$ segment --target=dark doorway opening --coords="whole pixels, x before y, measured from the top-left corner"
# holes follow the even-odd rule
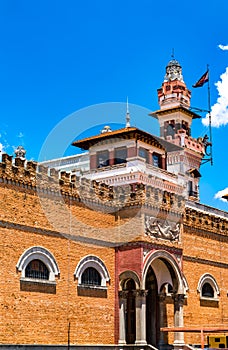
[[[158,290],[156,277],[152,267],[149,267],[147,274],[146,281],[146,289],[148,292],[146,299],[146,337],[147,343],[153,346],[157,347],[160,337],[160,332],[159,311]]]
[[[130,280],[127,280],[124,286],[124,290],[128,291],[127,295],[126,308],[126,340],[127,344],[134,344],[136,339],[136,322],[135,303],[135,292],[136,286],[135,288],[135,283],[132,279],[128,279]]]

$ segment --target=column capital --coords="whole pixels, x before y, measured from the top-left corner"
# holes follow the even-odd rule
[[[185,295],[183,294],[173,294],[173,296],[174,302],[179,304],[183,306],[184,300]]]
[[[145,290],[138,289],[134,291],[134,294],[136,298],[139,298],[146,297],[148,293],[148,292],[149,291]]]
[[[165,293],[161,293],[158,295],[159,299],[160,302],[164,302],[166,298],[166,294]]]
[[[128,293],[128,291],[124,291],[122,290],[118,292],[119,298],[123,299],[127,299]]]

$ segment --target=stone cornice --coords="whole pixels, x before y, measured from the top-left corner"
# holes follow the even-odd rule
[[[60,238],[77,242],[81,242],[95,245],[99,246],[112,247],[116,247],[117,243],[86,237],[85,237],[78,235],[77,236],[67,233],[63,232],[59,232],[38,227],[34,227],[21,224],[14,223],[7,221],[0,220],[0,228],[8,229],[12,230],[12,229],[20,231],[50,236]]]
[[[152,243],[147,242],[140,241],[136,242],[128,242],[128,243],[117,246],[117,249],[120,250],[126,250],[127,247],[130,248],[140,247],[145,249],[149,251],[154,250],[163,250],[169,252],[170,254],[174,254],[178,256],[182,256],[182,248],[174,247],[176,246],[171,246],[169,242],[162,244],[151,242]]]
[[[214,261],[206,259],[199,258],[190,256],[183,255],[183,260],[186,261],[196,263],[218,267],[228,269],[228,264],[222,262]]]

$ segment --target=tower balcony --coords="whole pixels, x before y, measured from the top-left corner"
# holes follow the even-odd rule
[[[136,183],[140,183],[158,188],[162,190],[171,192],[177,194],[183,194],[184,189],[183,185],[178,178],[178,176],[164,169],[146,163],[145,160],[139,157],[138,157],[128,159],[126,163],[118,164],[95,169],[87,172],[83,173],[83,176],[91,180],[101,181],[110,186],[121,186],[128,185]]]

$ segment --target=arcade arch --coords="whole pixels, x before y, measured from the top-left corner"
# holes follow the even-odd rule
[[[120,274],[120,284],[119,299],[120,303],[119,316],[119,344],[130,344],[134,343],[140,345],[150,344],[157,347],[167,343],[167,339],[164,337],[164,333],[160,332],[160,328],[164,326],[167,322],[167,316],[166,309],[167,303],[173,303],[174,326],[183,326],[183,309],[184,297],[188,288],[186,281],[183,275],[177,260],[175,256],[165,251],[149,252],[144,258],[144,263],[141,278],[133,271],[126,271]],[[174,344],[180,344],[184,343],[183,333],[175,333]]]

